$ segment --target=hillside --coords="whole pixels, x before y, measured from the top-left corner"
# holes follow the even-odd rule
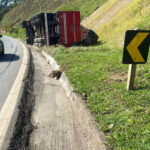
[[[55,12],[59,10],[80,10],[81,14],[82,24],[87,27],[93,29],[99,36],[99,40],[110,44],[111,45],[121,45],[123,44],[124,36],[125,31],[129,29],[139,28],[140,29],[150,29],[150,1],[148,0],[101,0],[103,1],[95,0],[55,0],[56,1],[50,0],[52,1],[46,0],[42,1],[38,0],[25,0],[25,2],[16,7],[12,9],[6,14],[1,23],[2,25],[6,25],[6,24],[10,26],[19,24],[24,20],[26,20],[30,18],[35,14],[42,12]]]
[[[150,29],[150,0],[105,0],[98,2],[101,0],[54,0],[45,0],[41,2],[40,0],[26,0],[25,2],[9,11],[2,21],[2,24],[17,25],[23,20],[29,19],[33,15],[45,11],[50,12],[60,10],[80,10],[81,12],[82,24],[87,27],[92,29],[99,35],[99,39],[103,43],[100,45],[85,47],[78,47],[66,48],[61,46],[55,47],[42,47],[42,49],[53,56],[64,70],[71,83],[74,88],[74,91],[82,96],[85,102],[90,109],[98,124],[98,128],[104,133],[108,142],[108,146],[113,150],[150,150],[150,91],[149,93],[150,85],[150,55],[147,63],[143,65],[137,65],[137,69],[134,90],[130,91],[126,90],[127,77],[128,71],[128,65],[121,64],[122,58],[122,53],[123,49],[124,37],[126,30],[138,28],[141,29]]]
[[[114,44],[121,45],[123,44],[124,36],[125,31],[129,29],[133,29],[137,28],[141,29],[145,29],[149,30],[150,28],[150,1],[148,0],[110,0],[88,17],[83,21],[83,25],[93,29],[99,35],[99,39],[110,44]]]
[[[34,15],[41,12],[55,12],[59,10],[79,10],[81,13],[81,17],[82,19],[89,15],[97,8],[107,1],[108,0],[100,0],[102,1],[96,0],[88,0],[90,1],[84,0],[46,0],[42,1],[38,0],[25,0],[25,2],[14,8],[9,11],[6,15],[2,21],[2,24],[15,25],[20,23],[21,21],[26,20],[30,18]]]

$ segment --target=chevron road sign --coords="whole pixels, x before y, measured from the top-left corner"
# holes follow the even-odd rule
[[[129,30],[126,32],[125,39],[123,55],[123,61],[122,59],[123,64],[129,64],[128,76],[127,85],[127,90],[131,90],[134,89],[134,83],[136,72],[136,64],[145,64],[147,62],[148,54],[150,43],[150,31],[133,30]]]
[[[150,31],[133,30],[128,30],[126,33],[125,40],[123,56],[123,64],[145,64],[147,61],[148,54],[150,42]]]

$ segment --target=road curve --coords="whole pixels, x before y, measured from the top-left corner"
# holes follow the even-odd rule
[[[23,50],[22,46],[18,41],[14,39],[9,37],[3,36],[3,38],[1,38],[4,43],[5,50],[5,54],[4,56],[0,56],[0,111],[9,93],[14,82],[19,71],[20,67],[22,63],[23,54]]]

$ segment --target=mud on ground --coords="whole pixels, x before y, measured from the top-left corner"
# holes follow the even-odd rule
[[[13,136],[10,143],[8,150],[29,150],[29,138],[31,133],[33,129],[33,127],[31,123],[31,115],[34,104],[34,95],[32,94],[33,88],[33,81],[34,69],[34,65],[32,61],[32,55],[31,57],[29,71],[28,75],[26,79],[24,79],[25,83],[23,95],[21,101],[19,105],[19,112],[17,120],[14,131]]]

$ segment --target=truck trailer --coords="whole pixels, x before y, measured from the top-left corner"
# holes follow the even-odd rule
[[[60,12],[52,13],[42,13],[34,16],[28,21],[26,21],[22,22],[22,27],[27,29],[26,30],[26,38],[27,44],[33,44],[37,46],[41,46],[48,45],[46,46],[59,44],[68,47],[76,45],[86,45],[84,46],[92,45],[97,43],[98,37],[93,31],[87,29],[80,25],[80,12],[78,11],[58,11]]]

